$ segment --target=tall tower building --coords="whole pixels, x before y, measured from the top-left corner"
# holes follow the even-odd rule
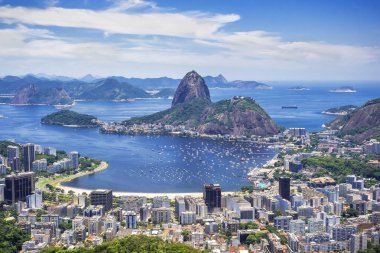
[[[128,211],[125,216],[126,228],[131,229],[136,229],[137,227],[137,216],[135,212],[133,211]]]
[[[69,158],[71,161],[71,166],[76,169],[79,167],[79,153],[77,151],[73,151],[69,153]]]
[[[112,209],[112,202],[113,198],[112,194],[112,190],[95,190],[90,192],[90,199],[91,205],[103,205],[104,207],[104,211],[108,211]]]
[[[13,159],[15,158],[19,158],[19,147],[17,146],[13,146],[11,145],[7,147],[7,165],[8,167],[12,167]]]
[[[22,173],[9,175],[5,177],[5,179],[4,200],[9,203],[15,203],[19,201],[26,201],[27,196],[33,194],[31,193],[35,190],[34,177],[34,173],[32,172],[28,172],[26,173]]]
[[[282,198],[290,201],[290,178],[288,177],[280,177],[279,182],[279,193]]]
[[[27,172],[32,171],[33,166],[33,162],[35,159],[35,153],[34,144],[29,143],[23,146],[23,159],[24,171]]]
[[[18,157],[14,157],[12,161],[11,167],[12,171],[16,172],[20,172],[20,166],[21,168],[20,162],[20,158]]]
[[[204,184],[204,188],[203,195],[204,200],[209,212],[212,212],[214,208],[221,208],[221,188],[219,184]]]

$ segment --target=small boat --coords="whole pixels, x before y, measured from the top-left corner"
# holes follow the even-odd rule
[[[282,109],[298,109],[298,106],[282,106]]]

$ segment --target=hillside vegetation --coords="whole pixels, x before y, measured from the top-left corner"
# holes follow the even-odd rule
[[[40,253],[121,253],[119,252],[128,253],[141,253],[139,252],[150,253],[198,253],[202,252],[184,244],[174,243],[169,243],[164,241],[159,238],[155,237],[139,236],[129,236],[125,238],[104,242],[102,245],[91,248],[81,248],[69,250],[66,250],[59,248],[52,247],[43,249]]]
[[[362,106],[346,115],[338,118],[326,125],[331,128],[339,130],[337,134],[341,137],[345,137],[352,140],[356,142],[361,142],[373,138],[380,139],[380,98],[376,98],[378,99],[371,100]]]
[[[373,166],[357,160],[350,160],[342,158],[328,157],[311,157],[306,159],[302,160],[303,166],[311,168],[322,168],[315,176],[324,176],[329,175],[340,183],[344,182],[346,176],[353,174],[358,176],[362,176],[368,178],[374,178],[380,181],[380,170]]]
[[[131,85],[131,84],[124,82],[119,82],[118,80],[111,78],[107,78],[107,79],[99,81],[95,86],[87,89],[80,94],[78,98],[82,99],[91,100],[118,100],[134,98],[147,98],[151,96],[148,93],[141,89]]]
[[[96,123],[97,118],[91,115],[85,114],[81,114],[73,111],[67,110],[60,110],[60,111],[50,114],[46,116],[41,119],[41,123],[45,124],[56,125],[72,125],[84,127],[96,127],[97,125],[97,121]]]
[[[251,98],[243,97],[234,97],[234,98],[213,103],[205,99],[197,99],[187,102],[178,104],[167,110],[150,115],[138,118],[134,118],[123,122],[124,125],[140,124],[144,123],[148,124],[179,125],[183,125],[189,128],[196,129],[198,132],[208,134],[229,134],[243,136],[258,135],[263,136],[276,134],[279,130],[277,126],[267,113]]]

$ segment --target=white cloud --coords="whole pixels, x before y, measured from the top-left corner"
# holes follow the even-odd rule
[[[21,23],[30,25],[51,26],[77,28],[83,28],[100,30],[112,34],[160,35],[192,38],[195,37],[207,37],[214,33],[220,28],[227,23],[233,22],[239,19],[238,15],[231,14],[227,15],[209,15],[202,13],[173,13],[169,12],[137,13],[126,13],[111,9],[100,11],[96,11],[84,9],[70,9],[54,7],[44,9],[4,6],[0,8],[0,20],[9,24]]]
[[[138,0],[126,0],[128,1],[122,0],[116,0],[114,4],[110,9],[110,10],[115,11],[124,11],[140,9],[146,8],[155,9],[159,9],[156,3],[148,1]]]
[[[214,14],[199,12],[183,12],[161,9],[154,3],[137,0],[116,1],[110,9],[99,11],[83,9],[69,9],[54,7],[43,9],[4,6],[0,8],[0,22],[17,25],[13,28],[0,29],[0,63],[3,67],[0,74],[8,74],[16,72],[47,72],[51,74],[82,75],[88,73],[104,75],[124,75],[149,76],[166,75],[178,77],[190,69],[198,69],[204,74],[217,74],[221,72],[234,79],[376,79],[380,77],[378,72],[380,53],[379,48],[354,46],[315,41],[286,41],[280,36],[263,31],[227,32],[221,29],[228,23],[239,20],[239,16],[234,14]],[[89,38],[78,36],[67,37],[67,32],[64,37],[49,30],[51,26],[82,29],[91,29],[102,32],[103,36]],[[113,40],[112,34],[120,34],[118,40]],[[35,24],[44,29],[32,28]]]
[[[281,37],[270,34],[263,31],[255,31],[253,32],[239,32],[227,34],[219,34],[216,42],[210,42],[210,45],[214,44],[216,46],[230,50],[234,54],[239,53],[239,54],[253,59],[272,60],[297,61],[323,61],[332,62],[338,64],[347,64],[352,63],[356,64],[361,63],[369,63],[379,60],[380,52],[378,48],[351,46],[347,45],[333,44],[322,42],[284,41]],[[209,43],[206,41],[198,40],[199,43]]]

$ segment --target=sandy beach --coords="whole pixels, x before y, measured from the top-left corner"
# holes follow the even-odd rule
[[[113,195],[118,197],[121,196],[144,196],[148,198],[152,198],[158,196],[167,196],[169,199],[174,200],[176,196],[183,196],[190,195],[194,197],[202,197],[204,193],[200,192],[196,192],[178,193],[153,193],[133,192],[113,192]],[[88,194],[95,189],[86,189],[71,187],[60,185],[58,187],[64,190],[66,193],[71,190],[72,191],[76,194],[81,194],[84,192]],[[241,193],[239,192],[222,192],[222,195],[238,195]]]
[[[61,183],[71,181],[75,179],[83,176],[88,175],[102,171],[108,168],[108,163],[104,161],[102,161],[94,170],[90,171],[85,171],[81,172],[71,175],[59,175],[54,177],[46,178],[41,178],[37,181],[36,186],[38,188],[44,189],[46,185],[46,184],[50,184],[55,187],[61,187],[62,189]]]

